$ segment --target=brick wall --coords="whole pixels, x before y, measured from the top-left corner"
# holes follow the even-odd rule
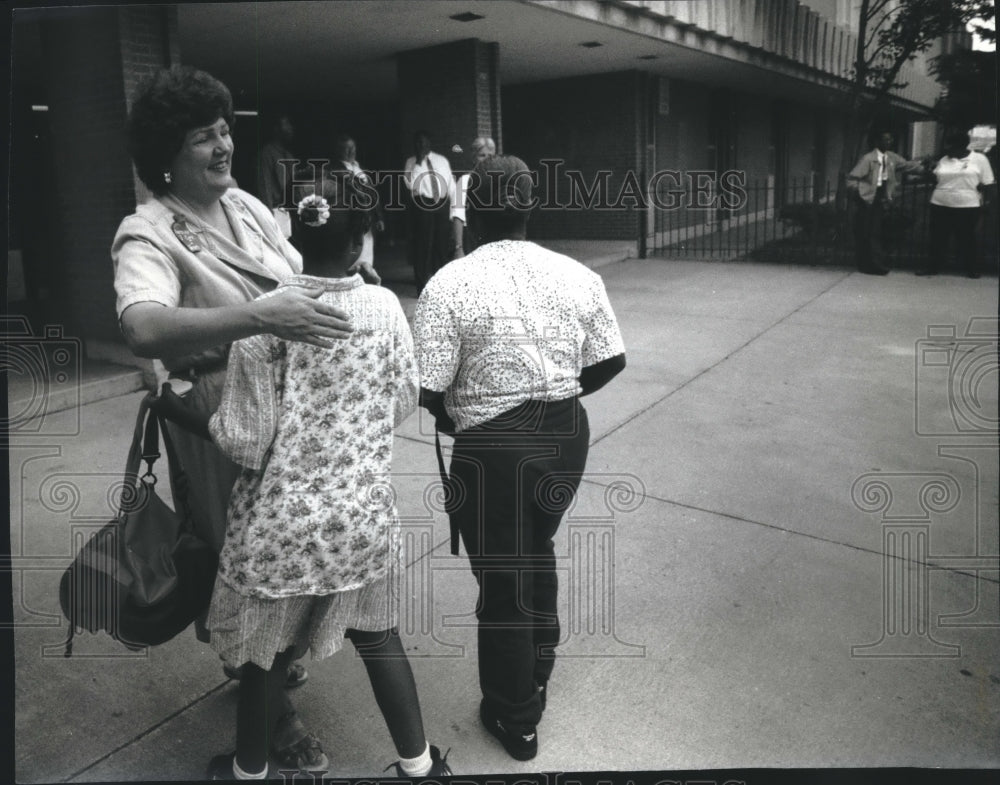
[[[108,251],[121,218],[135,210],[136,192],[132,166],[125,149],[126,100],[140,77],[176,56],[176,10],[163,8],[126,7],[120,8],[86,8],[79,15],[65,12],[42,23],[42,42],[49,101],[49,116],[55,181],[50,186],[58,218],[53,221],[61,257],[59,267],[63,276],[60,287],[66,295],[66,332],[91,340],[121,342],[114,309],[113,270]]]
[[[607,180],[609,200],[613,202],[620,192],[628,172],[640,173],[638,149],[640,115],[639,75],[633,71],[554,80],[506,87],[503,91],[504,152],[522,158],[531,169],[539,171],[539,195],[550,204],[534,211],[529,224],[529,236],[542,238],[637,239],[639,231],[640,210],[632,208],[579,210],[566,205],[570,200],[567,176],[540,165],[541,159],[561,159],[566,170],[578,170],[588,188],[594,183],[599,171],[607,170],[611,173]]]
[[[493,138],[497,145],[497,150],[502,151],[501,112],[501,94],[499,64],[499,45],[495,43],[478,45],[476,52],[477,104],[477,131],[475,136],[485,136]]]
[[[735,168],[746,173],[748,187],[760,187],[766,185],[768,176],[771,172],[771,157],[770,152],[771,130],[770,125],[771,115],[769,102],[754,95],[743,93],[737,95],[739,124],[738,134],[739,142],[739,152]]]
[[[712,94],[705,86],[671,78],[668,83],[659,87],[666,92],[659,103],[662,108],[656,119],[656,167],[658,171],[670,170],[683,174],[676,180],[669,178],[661,183],[660,199],[665,201],[670,198],[667,192],[679,188],[690,188],[690,183],[685,174],[694,170],[713,170],[716,162],[713,144],[714,134],[711,124]],[[705,210],[689,210],[680,207],[669,214],[657,209],[654,221],[657,230],[672,229],[683,226],[696,226],[706,222]]]
[[[401,145],[406,154],[398,165],[401,169],[406,157],[412,154],[412,135],[421,128],[431,134],[433,151],[448,157],[453,169],[468,169],[468,154],[452,154],[451,147],[458,143],[466,152],[472,139],[479,135],[492,136],[497,142],[500,112],[498,85],[498,46],[473,39],[400,53],[397,57]]]

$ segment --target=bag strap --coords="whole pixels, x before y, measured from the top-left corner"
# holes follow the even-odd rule
[[[439,431],[435,428],[435,448],[437,461],[446,501],[446,507],[451,499],[453,491],[451,479],[445,467],[440,442]],[[449,510],[450,536],[450,547],[452,555],[459,555],[459,533],[457,517]]]
[[[167,426],[167,422],[161,415],[151,414],[150,419],[158,422],[166,452],[169,472],[174,499],[174,505],[182,520],[182,531],[193,532],[193,520],[190,507],[188,479],[178,455]]]
[[[143,449],[143,426],[146,421],[146,415],[149,411],[149,406],[155,396],[149,392],[139,403],[139,412],[135,418],[135,430],[132,435],[132,445],[128,452],[128,457],[125,462],[125,488],[133,488],[139,479],[139,464],[142,460]]]
[[[144,427],[151,402],[155,397],[153,393],[149,393],[141,400],[136,419],[132,443],[127,457],[120,506],[120,512],[127,512],[130,505],[139,501],[135,491],[139,476],[140,464],[145,450],[144,445]]]
[[[153,466],[160,457],[159,439],[162,432],[174,498],[175,509],[180,508],[183,531],[192,531],[193,527],[188,490],[188,481],[163,418],[151,409],[157,393],[151,392],[141,401],[125,472],[121,511],[126,511],[128,500],[138,501],[138,495],[134,491],[138,482],[156,482]],[[140,476],[140,464],[144,460],[147,465],[146,472]]]
[[[153,471],[153,466],[156,460],[160,457],[159,446],[159,421],[157,416],[150,412],[146,418],[145,429],[141,459],[146,462],[147,468],[141,479],[145,482],[149,477],[151,484],[156,484],[156,477]]]

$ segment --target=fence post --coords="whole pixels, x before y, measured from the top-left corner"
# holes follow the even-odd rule
[[[812,214],[811,229],[809,242],[810,258],[814,263],[816,261],[818,248],[817,243],[817,236],[820,231],[821,217],[818,200],[815,187],[815,173],[810,174],[811,181],[809,190],[811,206],[810,209]]]

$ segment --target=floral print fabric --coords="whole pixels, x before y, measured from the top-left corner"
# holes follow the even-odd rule
[[[601,277],[572,259],[529,242],[505,240],[481,246],[467,256],[450,262],[433,276],[419,297],[414,328],[422,387],[444,393],[445,408],[460,432],[491,419],[529,400],[558,401],[580,394],[579,376],[582,368],[624,353],[624,344]]]
[[[303,594],[322,595],[358,588],[399,567],[398,524],[390,481],[393,429],[416,407],[417,377],[411,336],[399,301],[389,290],[363,284],[358,275],[343,280],[295,276],[286,284],[325,288],[320,300],[349,312],[356,332],[327,349],[262,335],[233,343],[222,404],[209,423],[213,438],[225,453],[246,467],[237,481],[231,499],[226,540],[220,556],[219,578],[242,595],[273,599]]]

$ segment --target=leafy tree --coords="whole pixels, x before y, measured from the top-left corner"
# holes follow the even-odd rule
[[[935,114],[944,125],[966,129],[979,124],[995,124],[997,120],[997,73],[995,52],[975,51],[962,49],[935,58],[933,65],[935,75],[945,87],[944,94],[937,104]]]
[[[917,55],[928,50],[937,40],[949,34],[964,31],[973,22],[981,35],[988,36],[993,32],[982,23],[994,18],[993,0],[861,0],[856,49],[848,107],[845,118],[845,144],[841,172],[846,171],[863,151],[874,119],[887,108],[893,90],[906,85],[898,80],[902,67]]]

